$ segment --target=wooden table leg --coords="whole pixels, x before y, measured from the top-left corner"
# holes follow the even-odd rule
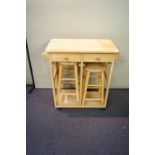
[[[60,104],[62,95],[61,94],[61,85],[62,71],[62,64],[59,64],[59,71],[58,80],[57,93],[57,100],[58,104]]]
[[[79,81],[78,77],[79,79],[78,74],[78,68],[76,63],[74,66],[74,71],[75,77],[76,81],[75,79],[76,90],[77,102],[79,102],[79,82],[77,81]]]
[[[55,88],[56,89],[57,88],[58,78],[58,70],[59,72],[58,67],[58,63],[57,62],[53,63],[55,64],[55,69],[56,71],[54,76]]]
[[[101,88],[100,86],[101,90],[101,96],[100,96],[102,100],[101,99],[101,104],[103,107],[104,101],[104,72],[102,72],[101,75]]]
[[[56,99],[55,86],[54,78],[53,67],[52,62],[49,61],[50,70],[51,78],[52,88],[54,101],[55,106],[55,108],[57,104],[56,103]]]
[[[109,93],[109,89],[112,75],[112,73],[114,65],[114,60],[113,60],[110,65],[110,69],[109,74],[106,85],[106,90],[104,104],[104,109],[106,106],[107,102]]]
[[[80,62],[80,101],[82,106],[82,92],[83,88],[82,90],[83,78],[83,62]]]

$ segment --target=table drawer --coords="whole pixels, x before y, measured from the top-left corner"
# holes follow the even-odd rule
[[[110,54],[84,54],[84,56],[83,61],[86,62],[112,62],[113,61],[114,55]]]
[[[79,58],[81,58],[80,54],[51,54],[50,56],[50,60],[54,62],[78,62],[82,59]]]

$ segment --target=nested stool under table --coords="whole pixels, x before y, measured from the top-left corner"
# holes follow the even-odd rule
[[[83,94],[82,105],[84,106],[86,101],[99,101],[101,105],[103,105],[104,99],[104,76],[105,68],[106,68],[105,64],[101,63],[90,63],[86,64],[84,71],[85,69],[85,79],[83,84],[84,86]],[[92,96],[87,95],[88,91],[86,90],[91,87],[92,87],[98,88],[98,92],[97,94],[99,95]],[[97,74],[98,78],[98,84],[89,84],[90,79],[91,75],[91,74],[95,74],[95,77]]]
[[[61,102],[62,95],[66,96],[65,97],[64,102],[65,103],[67,104],[68,100],[68,95],[76,95],[76,99],[78,103],[79,101],[79,88],[78,84],[79,86],[78,81],[78,66],[76,62],[74,63],[65,63],[62,62],[58,64],[58,76],[57,91],[57,99],[58,103]],[[66,91],[63,89],[62,88],[61,90],[62,82],[69,83],[71,82],[75,84],[75,91],[70,91],[66,90]],[[70,78],[71,77],[64,77],[62,76],[62,72],[66,71],[63,69],[66,67],[68,67],[68,70],[70,67],[70,71],[71,71],[74,73],[74,77]]]

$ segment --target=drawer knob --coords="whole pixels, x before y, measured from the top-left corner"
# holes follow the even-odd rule
[[[102,60],[101,59],[97,57],[96,60],[98,61]]]
[[[64,57],[64,61],[65,59],[66,61],[70,59],[68,57]]]

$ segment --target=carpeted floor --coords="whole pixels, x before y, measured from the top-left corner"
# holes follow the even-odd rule
[[[30,94],[27,92],[32,88],[29,86],[26,87],[27,99],[27,138],[27,155],[129,155],[129,118],[128,120],[129,113],[129,93],[128,89],[116,89],[110,90],[108,105],[106,110],[94,109],[68,109],[58,110],[54,108],[53,100],[51,93],[51,89],[36,89]]]

